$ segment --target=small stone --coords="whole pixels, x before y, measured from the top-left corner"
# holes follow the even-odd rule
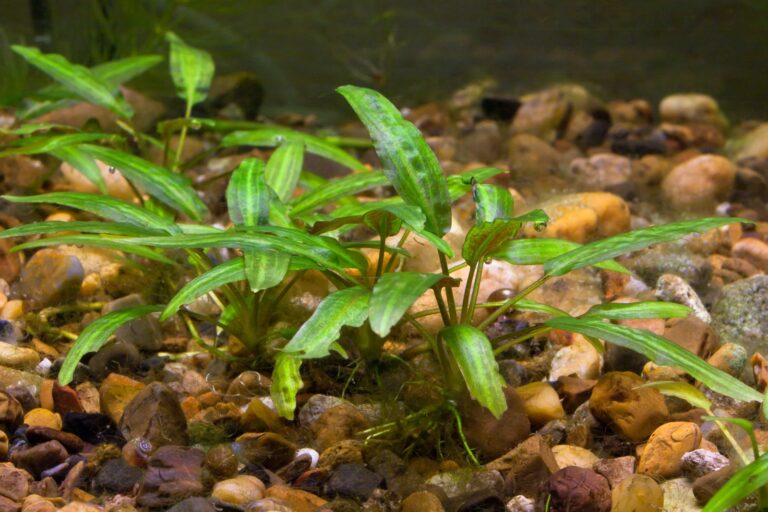
[[[201,497],[189,497],[175,504],[173,507],[169,508],[167,512],[218,512],[219,508],[215,507],[208,499]]]
[[[137,394],[126,407],[120,422],[120,429],[127,440],[139,437],[147,438],[155,448],[167,445],[186,445],[188,441],[187,428],[187,423],[180,405],[174,393],[164,384],[157,382],[153,382]]]
[[[41,408],[36,408],[28,412],[24,417],[24,422],[26,425],[40,427],[45,427],[53,429],[60,430],[62,426],[62,419],[60,415],[49,410]]]
[[[719,338],[714,329],[697,317],[692,315],[682,318],[675,318],[668,320],[664,333],[664,337],[691,352],[703,358],[705,358],[712,354],[719,346]]]
[[[202,483],[202,466],[204,455],[201,450],[172,446],[162,446],[151,457],[137,501],[138,505],[150,508],[168,507],[189,496],[199,496],[204,494],[205,489]]]
[[[140,468],[130,465],[123,458],[117,458],[109,460],[103,464],[93,481],[93,492],[99,493],[122,494],[132,494],[134,490],[139,485],[144,473]]]
[[[21,508],[19,504],[7,498],[0,496],[0,512],[20,512]]]
[[[260,499],[264,497],[265,487],[264,483],[255,476],[247,475],[241,475],[234,478],[218,482],[214,487],[211,496],[223,502],[236,505],[242,505]]]
[[[587,158],[578,158],[571,161],[569,172],[571,176],[587,190],[616,190],[628,183],[632,172],[631,161],[626,157],[609,153],[600,153]]]
[[[579,243],[584,243],[597,239],[618,234],[627,231],[630,226],[630,216],[628,204],[620,197],[610,193],[602,192],[587,192],[556,197],[538,205],[551,218],[544,231],[538,232],[532,227],[523,228],[527,237],[561,238]]]
[[[119,423],[127,406],[146,386],[142,383],[125,376],[118,373],[110,373],[100,386],[99,393],[102,410],[116,423]]]
[[[471,510],[474,505],[487,501],[496,501],[503,504],[502,497],[504,493],[504,480],[497,471],[468,467],[436,473],[424,482],[424,489],[441,497],[445,510]]]
[[[506,386],[504,390],[507,405],[507,409],[500,418],[495,418],[489,411],[474,400],[465,401],[462,408],[463,427],[466,439],[476,451],[481,460],[490,460],[500,457],[530,435],[530,420],[525,412],[524,403],[512,387]]]
[[[226,392],[226,399],[241,405],[247,404],[252,398],[260,396],[268,396],[270,392],[271,382],[270,378],[256,371],[246,371],[241,373],[230,382]],[[305,425],[305,423],[302,419],[301,412],[307,410],[304,420],[309,422],[307,426],[320,415],[316,415],[311,421],[307,416],[309,416],[308,404],[316,396],[328,396],[326,395],[313,395],[302,408],[299,413],[300,424]]]
[[[12,321],[20,319],[24,313],[24,304],[22,300],[9,300],[2,308],[0,311],[0,319],[7,321]]]
[[[314,512],[327,503],[326,500],[308,492],[283,485],[272,485],[266,492],[266,497],[269,498],[279,500],[287,505],[292,512]]]
[[[102,348],[88,360],[88,367],[97,379],[103,379],[109,375],[130,372],[138,369],[143,359],[137,347],[133,344],[122,341],[117,341]]]
[[[349,439],[341,441],[327,448],[320,454],[319,459],[318,466],[325,469],[331,470],[342,464],[364,464],[363,450],[364,446],[361,441]]]
[[[518,183],[535,178],[549,178],[558,171],[560,156],[556,149],[540,138],[526,133],[522,133],[513,136],[509,141],[508,148],[510,167],[510,176]]]
[[[597,456],[588,449],[572,445],[557,445],[552,448],[553,455],[557,463],[558,467],[563,468],[572,466],[589,469],[591,470],[595,464],[600,460]]]
[[[125,443],[125,440],[113,421],[107,415],[90,413],[70,413],[64,416],[62,430],[76,435],[85,442],[96,445],[103,443],[111,443],[121,445]]]
[[[204,465],[214,476],[220,479],[232,477],[237,473],[239,462],[231,444],[220,444],[213,447],[206,452]]]
[[[162,346],[163,337],[161,327],[158,319],[151,315],[145,315],[145,316],[132,320],[118,328],[115,332],[116,338],[120,341],[132,344],[140,350],[151,351],[158,351]],[[115,311],[129,307],[145,305],[146,303],[139,294],[131,294],[111,302],[102,308],[102,314],[106,314],[110,312]]]
[[[57,512],[57,507],[52,502],[36,494],[31,495],[26,497],[23,502],[21,512]]]
[[[695,93],[686,93],[682,94],[674,94],[664,97],[660,103],[659,108],[661,119],[665,122],[679,124],[707,124],[722,128],[726,127],[727,121],[722,113],[716,100],[707,95]]]
[[[35,308],[41,308],[69,302],[76,297],[84,277],[83,267],[77,257],[65,255],[53,249],[41,249],[35,253],[22,269],[19,282],[21,296]]]
[[[383,478],[379,475],[371,471],[364,466],[359,464],[342,464],[335,469],[326,483],[326,493],[332,496],[340,496],[365,500],[372,494],[374,490],[382,486],[383,482]]]
[[[89,381],[76,385],[76,392],[80,403],[82,404],[83,412],[92,413],[99,413],[101,410],[101,403],[98,389],[94,384]]]
[[[698,295],[693,289],[685,280],[678,276],[673,274],[664,274],[658,278],[656,285],[656,296],[659,300],[678,303],[689,307],[692,311],[693,315],[705,323],[711,323],[711,316]]]
[[[590,512],[609,512],[611,505],[611,493],[607,480],[593,471],[588,469],[577,467],[566,467],[553,474],[543,486],[539,501],[543,503],[548,501],[550,512],[569,512],[573,511]]]
[[[0,429],[6,432],[13,432],[16,428],[22,424],[24,416],[23,410],[21,404],[11,395],[4,391],[0,391]]]
[[[736,466],[729,465],[718,470],[706,474],[699,477],[693,482],[692,489],[692,493],[699,504],[706,504],[723,485],[733,476],[736,471]]]
[[[30,493],[30,483],[32,480],[32,476],[24,470],[18,469],[11,467],[0,466],[0,482],[3,482],[0,486],[0,495],[16,502],[23,500]]]
[[[740,377],[743,373],[746,366],[748,357],[747,350],[741,345],[734,343],[725,343],[711,355],[707,361],[711,365],[735,377]]]
[[[65,415],[70,412],[84,412],[81,404],[80,404],[78,396],[75,390],[68,386],[62,386],[55,380],[52,389],[51,397],[53,401],[53,410],[61,415]]]
[[[702,435],[698,425],[691,422],[670,422],[661,426],[654,431],[644,449],[638,464],[638,473],[646,474],[655,478],[673,478],[681,474],[683,463],[682,457],[685,453],[697,449],[701,443]]]
[[[290,463],[293,459],[296,452],[297,446],[282,436],[271,432],[265,433],[247,433],[240,436],[236,439],[237,447],[235,450],[244,462],[255,465],[261,465],[271,470],[275,471]]]
[[[536,503],[534,499],[521,495],[512,497],[506,504],[505,507],[505,512],[534,512]]]
[[[628,477],[635,473],[637,461],[636,457],[632,456],[624,456],[622,457],[607,459],[602,459],[594,463],[593,470],[605,477],[609,482],[611,488],[615,488],[618,484]]]
[[[524,403],[525,411],[531,421],[532,425],[540,427],[552,420],[565,417],[565,412],[560,401],[560,397],[552,386],[545,382],[534,382],[529,384],[515,388],[516,392],[520,396]]]
[[[662,192],[670,207],[679,210],[712,212],[717,204],[727,199],[733,188],[736,174],[735,166],[727,159],[718,155],[703,155],[687,161],[673,168],[662,182]]]
[[[485,465],[487,469],[496,470],[506,475],[506,479],[511,485],[512,492],[531,497],[537,496],[541,482],[546,480],[553,473],[559,469],[558,464],[550,447],[541,435],[533,435],[501,457]]]
[[[444,508],[438,497],[427,491],[418,491],[411,494],[404,499],[402,503],[402,512],[444,512]]]
[[[641,441],[648,437],[668,416],[668,410],[663,396],[658,390],[651,388],[637,388],[645,383],[639,376],[630,372],[610,372],[601,377],[593,390],[589,403],[589,409],[596,419],[612,428],[620,434],[633,441]]]
[[[734,257],[741,258],[749,262],[756,267],[764,272],[768,272],[768,244],[761,240],[754,238],[742,238],[733,245],[731,253]]]
[[[62,444],[57,441],[53,440],[31,447],[13,451],[10,458],[13,463],[19,468],[27,470],[34,476],[38,477],[42,472],[63,462],[67,459],[68,453]]]
[[[701,448],[685,453],[682,458],[683,464],[683,472],[691,479],[695,479],[709,473],[719,470],[730,465],[730,460],[720,453],[711,451],[703,448]]]
[[[693,492],[692,484],[685,478],[679,478],[665,481],[660,484],[664,495],[664,505],[663,510],[666,512],[696,512],[700,510]]]
[[[0,365],[13,368],[30,370],[35,368],[40,362],[40,356],[35,350],[28,348],[20,347],[4,342],[0,341]]]
[[[240,423],[244,432],[280,431],[281,427],[280,418],[274,411],[265,405],[261,399],[257,397],[251,400],[240,418]]]
[[[557,379],[556,386],[558,393],[562,398],[564,410],[569,413],[573,413],[577,408],[588,400],[597,381],[590,379],[582,379],[578,377],[568,376],[562,376]]]
[[[4,431],[0,430],[0,461],[6,460],[9,452],[10,447],[10,443],[7,435]]]
[[[654,479],[644,475],[635,475],[631,475],[612,489],[612,503],[611,512],[658,512],[663,510],[664,500],[664,494],[661,487]]]
[[[74,454],[78,453],[84,449],[84,443],[79,437],[71,433],[65,432],[57,429],[40,426],[30,426],[26,431],[25,435],[30,442],[36,444],[54,440],[60,442],[65,448],[69,454]]]
[[[558,350],[553,358],[549,375],[549,380],[553,381],[566,376],[574,376],[584,379],[594,379],[599,376],[602,363],[601,355],[597,351],[586,339],[579,335],[574,337],[571,344]]]
[[[369,427],[369,423],[366,417],[355,407],[348,403],[342,403],[326,410],[312,425],[311,429],[315,433],[317,446],[320,451],[342,440],[353,438],[356,433]]]
[[[59,512],[102,512],[102,508],[95,504],[82,501],[73,501],[69,503],[63,507],[59,508]],[[86,493],[89,499],[93,499],[94,498]]]

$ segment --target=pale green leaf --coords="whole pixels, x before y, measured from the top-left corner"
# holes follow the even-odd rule
[[[416,300],[427,290],[447,277],[441,274],[435,274],[412,272],[399,272],[397,273],[385,273],[379,279],[373,289],[369,305],[369,320],[371,328],[376,334],[383,338],[387,336],[393,326],[397,323]]]
[[[176,87],[177,95],[182,99],[186,101],[188,110],[194,105],[205,100],[209,92],[215,69],[214,63],[210,54],[203,50],[187,45],[182,39],[172,32],[166,32],[166,39],[170,44],[170,66],[172,79]]]
[[[264,171],[267,183],[277,195],[280,201],[285,202],[289,201],[297,184],[302,171],[304,152],[304,144],[300,141],[289,141],[280,145],[269,158]]]

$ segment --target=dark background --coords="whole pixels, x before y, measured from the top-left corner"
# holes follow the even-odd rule
[[[344,82],[378,87],[402,103],[443,98],[469,81],[486,77],[497,78],[501,90],[514,95],[556,82],[580,82],[604,99],[644,97],[655,102],[670,92],[701,91],[715,96],[730,119],[768,118],[768,2],[761,0],[560,0],[443,0],[437,1],[409,0],[0,0],[0,103],[11,103],[45,80],[15,57],[6,46],[10,43],[35,44],[87,65],[132,54],[167,51],[161,33],[171,28],[191,44],[205,48],[214,54],[218,72],[250,70],[259,76],[266,90],[265,110],[272,113],[280,111],[316,112],[329,118],[346,111],[332,89]],[[164,64],[135,85],[158,96],[173,94]]]

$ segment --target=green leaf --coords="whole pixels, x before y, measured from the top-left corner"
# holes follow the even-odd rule
[[[302,171],[304,152],[304,144],[300,141],[287,141],[276,149],[267,162],[265,170],[266,182],[275,192],[280,201],[285,202],[289,201],[297,184]]]
[[[332,203],[343,197],[356,194],[377,187],[388,185],[389,181],[383,173],[378,171],[354,174],[333,180],[309,193],[304,194],[294,201],[291,211],[293,215],[298,215],[305,212],[314,210]]]
[[[261,290],[270,288],[280,283],[284,278],[288,270],[290,262],[290,256],[276,251],[270,250],[262,251],[246,250],[243,252],[245,264],[245,272],[251,291],[255,293]]]
[[[426,219],[423,213],[418,207],[404,204],[385,206],[364,214],[361,218],[363,224],[377,233],[381,236],[388,237],[397,234],[400,230],[402,224],[405,223],[409,229],[417,233],[421,233],[424,229]]]
[[[367,167],[347,152],[337,146],[318,137],[281,127],[266,126],[255,130],[233,132],[225,136],[220,144],[224,147],[241,146],[276,147],[288,141],[292,142],[303,143],[308,152],[335,162],[358,172],[368,172]]]
[[[447,179],[451,202],[454,202],[471,191],[474,183],[480,183],[497,175],[508,172],[498,168],[488,167],[483,167],[464,172],[460,174],[448,176]]]
[[[659,390],[663,395],[668,396],[676,397],[686,401],[692,406],[706,410],[710,409],[712,405],[711,401],[698,389],[689,383],[680,381],[650,381],[638,387],[643,388],[654,388]]]
[[[174,261],[149,248],[140,246],[125,242],[123,238],[113,238],[105,236],[93,235],[63,235],[57,237],[45,238],[31,241],[21,244],[15,246],[12,251],[18,251],[35,248],[62,245],[66,244],[73,245],[80,245],[110,249],[121,251],[127,253],[134,254],[155,261],[171,265],[175,265]]]
[[[111,197],[95,194],[72,192],[54,192],[52,193],[29,196],[1,196],[6,200],[16,203],[49,203],[83,210],[116,222],[129,224],[140,227],[160,230],[171,233],[179,232],[179,228],[172,222],[137,206]]]
[[[503,390],[505,386],[504,380],[500,374],[491,343],[483,332],[473,326],[465,325],[453,325],[443,328],[440,332],[440,336],[445,342],[459,368],[472,397],[491,412],[496,418],[500,418],[507,408],[506,400]]]
[[[547,320],[545,324],[553,328],[560,329],[598,338],[632,350],[641,354],[658,364],[678,367],[714,391],[738,400],[749,401],[762,401],[762,394],[728,374],[710,365],[696,355],[665,338],[647,331],[608,323],[596,318],[577,318],[559,317]]]
[[[510,240],[499,246],[490,256],[497,259],[518,265],[534,265],[543,264],[552,259],[582,246],[576,243],[565,240],[546,238],[526,239]],[[625,267],[612,260],[607,260],[593,264],[595,267],[627,274],[631,273]]]
[[[45,132],[53,130],[59,130],[68,132],[77,131],[73,127],[66,125],[55,123],[26,123],[21,126],[14,128],[0,128],[0,134],[9,135],[28,135],[39,131],[41,132]]]
[[[264,173],[264,163],[258,158],[248,158],[241,163],[232,175],[226,191],[226,195],[229,214],[232,221],[235,225],[254,226],[266,224],[269,217],[269,192]]]
[[[177,312],[182,306],[192,302],[198,298],[208,293],[229,283],[242,281],[246,279],[244,263],[243,258],[234,258],[218,265],[206,272],[199,275],[184,285],[167,304],[161,315],[160,320],[163,321],[167,319]]]
[[[290,420],[294,420],[294,412],[296,408],[296,395],[303,385],[299,370],[302,362],[301,359],[286,353],[282,353],[277,356],[272,374],[271,396],[279,414],[284,417]]]
[[[476,207],[476,225],[494,221],[498,219],[508,219],[513,216],[514,204],[512,196],[507,189],[495,185],[479,184],[473,188],[473,196]]]
[[[417,206],[426,214],[426,230],[442,238],[451,228],[451,205],[448,184],[436,156],[415,126],[403,118],[399,111],[381,94],[370,89],[351,86],[344,86],[337,89],[347,100],[370,133],[377,153],[382,161],[385,174],[405,203]]]
[[[107,194],[108,192],[105,180],[95,159],[77,146],[73,146],[62,147],[49,151],[51,155],[65,162],[78,171],[90,181],[97,186],[102,194]]]
[[[68,133],[70,134],[35,136],[29,137],[16,141],[16,146],[0,152],[0,158],[13,155],[24,155],[51,152],[71,145],[100,140],[116,141],[123,140],[119,136],[100,133]]]
[[[378,280],[373,289],[369,305],[369,319],[372,330],[378,335],[383,338],[387,336],[392,328],[402,317],[411,306],[424,292],[444,279],[451,279],[441,274],[435,274],[412,272],[399,272],[397,273],[385,273]]]
[[[92,221],[69,221],[65,222],[57,221],[45,221],[35,223],[25,224],[6,230],[0,232],[0,238],[67,232],[91,233],[100,234],[122,236],[151,236],[159,233],[157,230],[123,223]]]
[[[186,102],[188,111],[194,105],[205,100],[209,91],[215,68],[211,55],[207,52],[188,45],[173,32],[166,32],[166,39],[170,44],[170,68],[173,81],[176,87],[177,95]]]
[[[548,314],[554,316],[571,316],[566,312],[556,307],[528,299],[519,299],[515,304],[515,309]],[[504,301],[500,301],[499,305],[503,304]]]
[[[368,310],[370,291],[362,287],[351,287],[334,292],[325,297],[312,315],[301,327],[291,340],[283,347],[283,352],[304,359],[320,358],[328,355],[331,344],[339,338],[343,326],[360,327],[368,317]]]
[[[112,93],[110,85],[105,81],[97,77],[87,68],[72,63],[62,56],[55,54],[44,54],[36,48],[17,45],[13,45],[12,49],[30,63],[54,79],[78,97],[93,104],[104,107],[125,118],[130,118],[133,114],[130,105],[121,98],[119,99]]]
[[[751,463],[737,471],[719,490],[707,503],[701,512],[720,512],[729,510],[751,494],[757,491],[768,483],[768,453],[764,453],[757,459]]]
[[[680,304],[655,301],[645,301],[634,303],[613,303],[601,304],[593,306],[581,317],[583,318],[592,317],[613,320],[660,318],[675,318],[688,316],[691,312],[690,308]]]
[[[573,270],[600,262],[656,244],[671,241],[694,232],[704,232],[725,225],[741,222],[750,222],[744,219],[732,218],[705,218],[700,220],[685,221],[635,230],[587,244],[548,261],[544,264],[544,269],[547,274],[553,276],[563,275]]]
[[[483,222],[472,227],[467,234],[462,249],[462,257],[466,260],[469,265],[476,265],[493,252],[502,244],[515,236],[521,226],[521,222],[511,219],[499,219],[492,222]]]
[[[190,184],[189,180],[162,167],[136,156],[108,148],[89,144],[85,144],[79,147],[93,157],[116,169],[128,179],[164,204],[175,210],[183,213],[195,220],[201,220],[207,209],[205,205]]]
[[[99,64],[91,68],[91,72],[114,88],[119,86],[142,74],[163,61],[163,57],[159,55],[136,55]]]
[[[161,310],[161,306],[144,305],[122,309],[108,313],[86,326],[80,334],[74,344],[67,353],[64,362],[58,375],[59,384],[66,385],[72,381],[77,365],[86,353],[97,351],[104,346],[115,331],[124,324],[132,320]]]

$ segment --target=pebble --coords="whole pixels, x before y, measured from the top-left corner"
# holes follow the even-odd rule
[[[52,502],[36,494],[29,495],[23,500],[21,512],[56,512],[57,508]]]
[[[260,398],[256,397],[251,400],[240,418],[240,423],[244,431],[249,432],[278,431],[282,428],[279,416],[273,410],[266,406]]]
[[[710,96],[696,93],[687,93],[683,94],[673,94],[665,97],[660,101],[659,109],[662,121],[670,123],[681,124],[708,124],[723,128],[727,125],[727,121],[722,113],[716,100]]]
[[[663,396],[658,390],[650,388],[634,389],[643,385],[644,381],[634,373],[628,372],[609,372],[599,379],[593,390],[589,403],[589,408],[594,417],[631,441],[641,441],[648,437],[668,416],[668,410]]]
[[[230,444],[220,444],[211,448],[206,452],[204,464],[207,469],[217,478],[228,478],[233,476],[237,473],[239,462],[234,450]]]
[[[299,410],[298,418],[301,425],[305,427],[310,427],[321,417],[323,413],[335,406],[348,402],[341,398],[329,395],[317,394],[313,394]],[[242,379],[254,380],[258,383],[261,380],[254,376],[238,377]],[[255,384],[238,384],[245,388],[253,386]],[[266,391],[269,392],[268,386]]]
[[[685,453],[682,458],[683,464],[683,471],[691,480],[726,467],[730,464],[730,460],[725,456],[707,449],[701,448]]]
[[[32,476],[24,470],[11,467],[0,466],[0,482],[3,482],[0,486],[0,495],[13,501],[18,502],[24,499],[30,493],[30,484],[32,480]]]
[[[646,474],[655,478],[674,478],[680,475],[683,465],[683,455],[698,448],[702,439],[701,430],[697,424],[690,422],[671,422],[660,426],[653,432],[646,445],[639,460],[637,472],[641,474]]]
[[[5,460],[9,454],[10,444],[9,439],[7,435],[4,431],[0,430],[0,460]]]
[[[515,390],[523,401],[525,411],[534,427],[540,427],[552,420],[563,418],[565,415],[558,393],[549,383],[543,382],[534,382],[529,384],[515,388]]]
[[[360,464],[340,464],[332,473],[325,486],[325,492],[331,496],[338,496],[365,500],[370,497],[374,490],[383,485],[383,478],[379,475]]]
[[[600,153],[587,158],[578,158],[571,161],[569,171],[570,175],[587,190],[617,190],[628,184],[632,173],[632,167],[629,158],[611,153]]]
[[[62,426],[62,419],[60,415],[47,409],[39,408],[35,408],[26,413],[24,417],[24,422],[26,425],[38,427],[45,427],[57,430],[60,430]]]
[[[707,361],[711,365],[737,378],[742,375],[746,366],[748,357],[746,349],[741,345],[734,343],[727,343],[723,345],[712,354]]]
[[[151,457],[137,501],[138,506],[153,508],[169,507],[182,499],[192,496],[200,496],[204,494],[205,489],[202,483],[202,468],[204,453],[198,449],[173,446],[162,446]]]
[[[761,240],[754,238],[742,238],[733,245],[732,250],[732,256],[746,260],[756,267],[764,272],[768,272],[768,244]]]
[[[664,502],[664,494],[661,487],[653,478],[643,475],[635,474],[628,477],[613,488],[612,493],[612,503],[611,512],[658,512],[663,510]]]
[[[693,482],[691,491],[697,502],[702,505],[708,502],[721,487],[733,476],[736,471],[736,466],[729,465],[716,471],[710,472],[695,479]]]
[[[692,484],[685,478],[675,478],[677,479],[667,480],[660,483],[664,496],[664,512],[696,512],[700,510],[695,496],[693,490]]]
[[[553,473],[559,469],[558,463],[549,445],[541,435],[533,435],[501,457],[485,465],[486,469],[497,470],[503,474],[513,492],[533,498],[537,496],[541,482],[546,480]]]
[[[255,476],[247,475],[241,475],[236,477],[218,482],[214,485],[211,497],[226,503],[237,505],[242,505],[263,498],[265,491],[265,486],[263,482]]]
[[[109,375],[129,373],[139,369],[143,358],[139,350],[135,345],[121,341],[108,344],[91,357],[88,362],[88,366],[96,379],[103,379]]]
[[[283,485],[271,485],[266,491],[267,498],[279,500],[287,505],[288,509],[292,512],[314,512],[327,503],[327,500],[308,492]]]
[[[56,440],[52,440],[35,446],[15,450],[11,452],[10,460],[16,467],[27,470],[35,477],[39,477],[42,472],[63,462],[68,458],[68,453],[62,444]]]
[[[402,503],[402,512],[444,512],[444,508],[439,498],[433,494],[427,491],[418,491],[411,494],[404,499]]]
[[[594,346],[581,336],[574,336],[572,344],[559,349],[552,360],[548,380],[553,381],[557,380],[562,377],[574,376],[584,379],[594,379],[599,376],[603,361],[601,354],[597,352]]]
[[[615,488],[621,482],[635,473],[637,461],[636,457],[632,456],[622,456],[622,457],[602,459],[596,462],[593,467],[593,470],[605,477],[609,482],[611,488]]]
[[[138,393],[125,408],[124,412],[120,421],[120,429],[127,440],[139,437],[146,438],[153,446],[158,447],[169,445],[186,445],[188,441],[187,422],[178,400],[173,392],[164,384],[157,382],[153,382]]]
[[[473,505],[487,499],[495,499],[500,501],[504,491],[504,480],[498,471],[469,467],[440,472],[429,478],[424,482],[425,489],[441,497],[445,510],[460,510],[464,507]]]
[[[687,282],[679,276],[672,274],[664,274],[658,278],[656,285],[656,296],[659,300],[678,303],[687,306],[692,310],[692,314],[707,324],[711,323],[711,317],[699,296]]]
[[[102,383],[99,389],[99,397],[102,410],[116,423],[119,423],[127,406],[146,386],[140,382],[118,373],[110,373]]]
[[[167,510],[167,512],[218,512],[220,509],[214,506],[208,499],[200,497],[190,497],[180,501]]]
[[[588,512],[609,512],[611,507],[611,493],[608,482],[604,477],[589,469],[578,467],[566,467],[553,474],[542,487],[539,502],[544,503],[548,500],[550,512],[569,512],[573,511]]]
[[[704,212],[713,212],[717,204],[727,199],[734,186],[736,171],[734,164],[724,157],[717,155],[702,155],[680,164],[672,169],[662,182],[662,190],[665,200],[670,207],[677,210]]]
[[[123,458],[115,458],[107,461],[102,465],[92,482],[92,487],[95,492],[101,492],[113,494],[132,494],[138,487],[144,474],[143,470],[127,463]]]
[[[516,183],[537,178],[546,179],[551,177],[558,171],[560,156],[556,149],[540,138],[530,134],[520,133],[512,137],[508,143],[508,158],[510,165],[510,174]]]
[[[115,331],[115,335],[118,340],[127,343],[132,344],[140,350],[151,351],[158,351],[162,346],[163,335],[159,321],[152,315],[145,315],[122,325]],[[131,294],[108,303],[102,310],[102,314],[106,314],[110,312],[115,311],[129,307],[145,305],[146,303],[142,297],[138,294]]]
[[[0,365],[20,369],[32,370],[39,364],[41,359],[39,354],[34,350],[30,348],[21,347],[0,341]]]
[[[720,345],[719,337],[716,332],[712,327],[695,316],[689,315],[688,317],[680,318],[675,318],[668,320],[664,333],[664,337],[691,352],[703,358],[705,358],[712,354]]]
[[[297,446],[282,436],[271,432],[265,433],[247,433],[242,435],[237,438],[234,448],[238,456],[244,463],[248,463],[254,465],[261,465],[273,471],[275,471],[290,463],[294,458],[297,448]]]
[[[505,507],[505,512],[535,512],[535,500],[531,498],[521,495],[512,497],[506,504]]]
[[[563,468],[573,466],[588,469],[592,469],[595,464],[600,460],[599,457],[586,448],[570,445],[558,445],[551,448],[553,455],[557,463],[558,467]]]
[[[506,386],[504,390],[507,405],[507,409],[500,418],[496,418],[486,409],[473,400],[464,402],[462,409],[463,426],[466,439],[475,450],[480,459],[484,461],[490,460],[500,457],[530,435],[530,421],[525,411],[524,403],[512,387]]]
[[[339,465],[347,463],[354,463],[361,464],[364,462],[363,451],[364,444],[358,440],[349,439],[341,441],[327,448],[320,454],[318,463],[319,467],[331,470]]]
[[[54,249],[41,249],[34,254],[22,269],[19,280],[21,296],[35,308],[41,308],[66,303],[74,299],[77,295],[84,277],[83,267],[76,257],[63,254]]]
[[[22,424],[24,416],[23,409],[18,400],[6,392],[0,390],[0,429],[6,432],[13,432],[16,428]]]

